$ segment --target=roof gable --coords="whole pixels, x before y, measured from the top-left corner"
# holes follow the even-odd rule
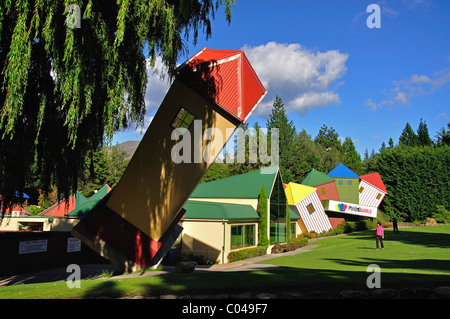
[[[187,84],[195,87],[214,100],[216,104],[239,120],[244,123],[267,93],[265,89],[253,69],[243,51],[233,50],[224,50],[203,48],[179,67],[178,70],[180,79]],[[193,70],[196,72],[185,72],[183,71]]]
[[[279,171],[278,166],[271,166],[243,174],[236,175],[218,180],[212,181],[207,183],[199,184],[192,194],[190,198],[251,198],[258,199],[261,186],[265,186],[266,195],[269,199],[272,188]]]
[[[88,199],[86,197],[86,200],[79,206],[78,206],[73,210],[69,213],[68,212],[67,216],[74,217],[83,217],[93,209],[109,192],[110,191],[110,187],[108,185],[104,185],[104,186]]]
[[[308,196],[316,191],[316,188],[304,185],[291,182],[290,182],[285,189],[287,200],[289,205],[295,205]]]
[[[185,219],[202,219],[225,220],[238,220],[259,219],[259,215],[253,208],[251,205],[232,204],[224,203],[202,201],[188,200],[183,208],[187,211],[184,216]]]
[[[360,176],[361,179],[376,187],[387,194],[388,193],[386,188],[383,182],[379,173],[377,172],[369,174]]]
[[[330,182],[334,182],[333,178],[315,169],[312,169],[305,178],[302,182],[301,184],[309,186],[314,186]]]
[[[333,177],[344,177],[355,178],[359,178],[359,175],[354,172],[346,166],[344,164],[340,163],[331,171],[327,174],[328,176]]]

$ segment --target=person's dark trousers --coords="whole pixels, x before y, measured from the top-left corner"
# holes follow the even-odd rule
[[[393,228],[394,233],[399,233],[398,226],[399,225],[394,225]]]
[[[382,236],[380,236],[376,235],[376,247],[378,250],[379,246],[379,241],[381,245],[381,248],[384,248],[383,241],[383,240]]]

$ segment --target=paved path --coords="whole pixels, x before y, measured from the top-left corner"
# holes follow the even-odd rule
[[[294,251],[277,254],[272,254],[256,257],[249,259],[226,264],[219,264],[208,266],[197,266],[193,273],[207,273],[213,271],[240,271],[269,270],[279,268],[270,264],[259,264],[257,263],[279,257],[300,254],[310,251],[319,245],[310,244]],[[101,276],[105,273],[110,273],[119,272],[119,270],[115,265],[109,264],[90,264],[86,265],[80,265],[82,279],[113,279],[134,278],[152,276],[166,274],[175,273],[175,267],[164,267],[164,270],[147,271],[142,273],[137,272],[129,274],[124,274],[112,276]],[[66,272],[66,266],[52,269],[17,275],[0,277],[0,287],[3,286],[46,282],[65,281],[72,272]]]

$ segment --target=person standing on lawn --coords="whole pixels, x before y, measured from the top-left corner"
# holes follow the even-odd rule
[[[379,247],[379,241],[381,245],[382,250],[383,248],[384,250],[383,238],[384,240],[384,228],[382,227],[380,222],[377,222],[376,233],[376,248],[378,251]]]
[[[394,215],[393,220],[393,228],[394,234],[397,233],[399,233],[398,226],[398,222],[396,217]]]

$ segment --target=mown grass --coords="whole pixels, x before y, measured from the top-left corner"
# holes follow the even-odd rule
[[[324,286],[335,288],[347,286],[365,288],[368,275],[366,266],[376,263],[381,269],[382,287],[393,285],[409,286],[446,285],[450,284],[450,225],[415,227],[400,229],[400,234],[393,234],[391,230],[386,231],[385,250],[375,250],[375,239],[372,231],[322,239],[312,243],[320,246],[307,253],[291,256],[283,256],[266,261],[265,263],[281,266],[276,270],[244,272],[218,272],[177,275],[173,274],[134,278],[83,280],[80,288],[69,289],[65,282],[42,283],[0,287],[0,298],[19,298],[23,299],[42,298],[86,298],[100,296],[120,297],[134,295],[182,294],[233,292],[237,293],[250,290],[258,291],[296,289],[306,289]]]

